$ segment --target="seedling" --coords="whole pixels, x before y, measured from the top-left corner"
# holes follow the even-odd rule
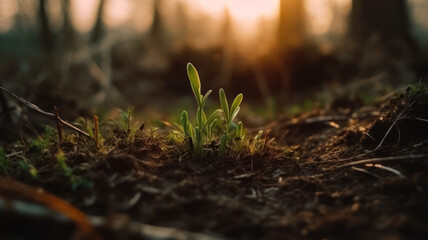
[[[229,110],[229,108],[226,95],[222,87],[219,91],[219,95],[221,106],[225,119],[225,129],[222,136],[220,144],[220,154],[223,155],[226,149],[226,147],[228,143],[231,139],[229,136],[229,132],[234,124],[233,121],[234,119],[237,115],[240,109],[239,105],[240,105],[243,99],[243,95],[241,93],[236,96]],[[235,133],[236,137],[243,137],[244,133],[243,134],[243,129],[242,122],[240,122],[236,128]]]
[[[58,169],[64,177],[65,176],[70,181],[72,189],[75,190],[80,187],[88,187],[92,186],[92,184],[84,179],[80,177],[73,175],[73,171],[66,163],[66,157],[64,153],[60,150],[55,156],[55,157],[57,161],[57,165]]]
[[[254,138],[252,142],[251,149],[252,154],[259,153],[263,152],[267,147],[267,146],[275,140],[275,138],[273,138],[269,139],[270,128],[265,132],[265,136],[266,137],[262,138],[263,132],[263,130],[260,130],[256,136]]]
[[[220,110],[218,109],[216,110],[207,118],[204,111],[204,107],[208,97],[213,90],[208,90],[203,96],[201,93],[201,84],[199,76],[197,71],[195,67],[189,62],[187,66],[187,71],[191,87],[197,103],[196,120],[197,122],[196,127],[193,127],[189,120],[187,111],[184,110],[181,115],[180,122],[183,128],[184,133],[186,138],[187,138],[195,156],[201,156],[203,144],[211,140],[212,134],[212,128],[215,123],[217,114]]]
[[[237,126],[233,121],[237,115],[240,109],[239,105],[240,105],[243,99],[243,95],[238,93],[229,109],[226,95],[223,89],[219,89],[219,94],[221,109],[215,110],[207,119],[204,109],[205,104],[208,97],[212,90],[208,90],[203,96],[201,93],[201,85],[199,76],[197,71],[193,65],[190,62],[187,66],[187,71],[191,86],[193,92],[197,103],[196,119],[197,123],[195,128],[190,122],[187,111],[183,111],[181,115],[180,122],[185,136],[189,143],[190,147],[193,151],[194,155],[198,156],[201,155],[203,144],[207,144],[212,138],[213,128],[217,120],[217,113],[223,111],[225,122],[225,127],[221,137],[219,151],[220,155],[224,154],[228,143],[233,139],[237,140],[238,149],[242,149],[242,144],[245,133],[242,122],[239,122]]]
[[[55,155],[55,157],[57,161],[57,166],[59,170],[63,175],[67,177],[71,177],[72,173],[72,169],[66,164],[66,158],[64,152],[60,151]]]
[[[236,131],[236,135],[235,139],[237,142],[237,149],[240,150],[242,149],[243,141],[246,134],[245,129],[244,131],[243,125],[241,121],[239,121],[237,127]]]

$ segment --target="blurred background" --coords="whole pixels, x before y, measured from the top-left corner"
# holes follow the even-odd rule
[[[176,118],[183,108],[195,107],[186,72],[186,63],[193,62],[201,77],[203,92],[214,89],[211,100],[217,102],[219,87],[225,88],[229,98],[242,91],[245,102],[257,111],[245,110],[248,124],[260,116],[270,119],[284,112],[294,113],[326,104],[336,99],[360,104],[374,100],[372,96],[380,96],[409,83],[424,80],[428,72],[428,0],[55,0],[0,0],[0,84],[49,111],[56,105],[64,117],[72,120],[81,115],[86,116],[94,112],[107,114],[112,107],[134,106],[143,116],[163,119]],[[2,108],[8,107],[5,98],[1,95]]]

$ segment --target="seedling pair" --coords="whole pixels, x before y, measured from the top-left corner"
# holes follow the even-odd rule
[[[225,119],[225,128],[221,137],[221,141],[219,150],[220,154],[224,154],[226,149],[227,143],[231,140],[229,132],[232,126],[237,126],[232,122],[238,113],[240,108],[239,106],[243,98],[242,94],[238,95],[233,102],[229,111],[229,106],[227,100],[226,95],[223,89],[220,89],[219,93],[221,108],[216,110],[210,114],[207,119],[204,109],[205,104],[212,90],[208,90],[203,96],[201,92],[201,82],[197,71],[193,65],[190,62],[187,66],[187,71],[191,87],[197,102],[196,122],[196,127],[193,127],[189,120],[187,111],[184,110],[181,115],[180,121],[186,138],[187,138],[195,156],[201,156],[203,145],[212,140],[213,128],[217,120],[218,113],[222,111]],[[244,137],[244,131],[241,121],[235,129],[235,135],[238,137]]]

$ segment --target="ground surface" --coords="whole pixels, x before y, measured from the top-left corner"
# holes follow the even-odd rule
[[[96,227],[99,235],[104,239],[343,239],[428,239],[428,129],[428,97],[426,93],[410,99],[404,93],[382,103],[360,108],[344,107],[333,108],[329,111],[317,110],[292,118],[280,119],[260,129],[272,129],[271,135],[278,140],[263,151],[252,154],[248,153],[232,154],[224,158],[208,155],[201,159],[194,159],[170,145],[161,137],[154,137],[144,129],[137,132],[134,141],[128,141],[127,133],[118,131],[110,141],[115,142],[115,147],[102,154],[66,142],[60,145],[75,176],[84,178],[93,185],[72,190],[67,178],[56,172],[56,163],[49,159],[37,166],[39,173],[37,180],[26,174],[2,174],[10,178],[0,182],[0,214],[0,230],[7,239],[27,239],[37,236],[44,239],[71,238],[74,227],[73,221],[59,220],[51,215],[30,214],[13,209],[14,201],[52,207],[48,200],[41,200],[34,189],[41,188],[70,203],[85,213]],[[14,179],[34,187],[28,189],[9,179]],[[17,156],[9,155],[10,160],[16,161]],[[169,232],[171,227],[181,230]],[[70,210],[55,210],[55,212],[66,212]],[[15,148],[9,145],[8,153]],[[159,229],[150,226],[168,227]],[[362,163],[354,162],[369,159]],[[138,226],[134,223],[148,224]]]

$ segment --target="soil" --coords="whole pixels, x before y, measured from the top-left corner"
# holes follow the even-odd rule
[[[428,239],[428,125],[427,121],[428,95],[424,93],[411,101],[404,94],[396,96],[386,102],[375,105],[350,108],[339,107],[328,110],[316,110],[291,118],[283,118],[258,129],[272,129],[270,136],[277,139],[263,151],[252,154],[244,152],[231,154],[223,157],[208,154],[200,159],[192,158],[178,147],[167,144],[165,138],[152,136],[148,130],[138,130],[134,141],[128,141],[128,132],[118,130],[111,140],[117,146],[106,153],[101,154],[94,151],[83,151],[71,143],[63,143],[61,147],[75,176],[85,178],[91,185],[73,190],[65,177],[57,173],[55,163],[48,161],[38,166],[39,175],[36,180],[25,174],[8,174],[8,178],[0,183],[0,198],[11,204],[15,201],[23,201],[46,206],[56,212],[65,213],[70,210],[57,210],[49,201],[39,200],[40,188],[71,204],[85,214],[96,227],[95,232],[103,239]],[[85,235],[77,235],[75,222],[36,215],[20,214],[10,206],[0,212],[0,231],[6,239],[66,239],[78,239]],[[144,227],[156,226],[163,227],[151,232]],[[132,230],[131,224],[141,223],[139,230]],[[95,224],[95,217],[102,218],[103,224]],[[169,233],[167,229],[180,229]],[[21,182],[32,187],[20,186]],[[369,161],[358,164],[361,159]]]

